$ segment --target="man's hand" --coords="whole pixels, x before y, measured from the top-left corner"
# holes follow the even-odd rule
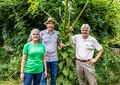
[[[59,43],[60,47],[63,48],[65,47],[65,44],[61,43]]]
[[[91,58],[93,59],[89,59],[91,60],[88,62],[93,63],[97,62],[97,59],[95,58]]]

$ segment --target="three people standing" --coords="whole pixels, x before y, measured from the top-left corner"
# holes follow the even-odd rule
[[[58,43],[62,49],[64,47],[66,46],[64,44],[60,42],[59,37],[59,32],[55,30],[54,29],[54,28],[56,24],[55,20],[51,18],[48,18],[46,22],[44,23],[46,26],[48,28],[40,32],[39,31],[38,29],[34,29],[32,30],[29,38],[29,42],[24,45],[23,52],[23,56],[21,64],[21,72],[20,76],[21,80],[24,80],[24,85],[31,85],[32,80],[33,78],[33,84],[35,85],[39,85],[41,80],[41,85],[47,85],[47,72],[51,71],[50,72],[50,76],[51,82],[50,80],[50,85],[56,85],[56,79],[58,71],[58,56],[57,49]],[[76,67],[77,73],[79,80],[79,84],[81,85],[85,85],[84,76],[86,76],[90,84],[91,85],[97,85],[94,63],[97,62],[97,61],[102,54],[103,50],[102,46],[99,43],[95,38],[89,35],[90,30],[90,26],[87,24],[83,24],[81,27],[81,34],[77,34],[73,36],[72,37],[72,41],[75,46],[76,50]],[[98,53],[94,59],[93,57],[95,48],[98,52]],[[41,43],[38,42],[40,41]],[[43,72],[44,69],[44,74]],[[42,80],[40,79],[42,78]]]

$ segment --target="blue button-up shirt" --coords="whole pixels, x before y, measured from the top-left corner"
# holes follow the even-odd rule
[[[59,32],[55,30],[54,29],[52,33],[49,33],[47,29],[40,32],[40,39],[43,45],[44,44],[46,48],[46,61],[49,62],[58,61],[57,47],[58,40]]]

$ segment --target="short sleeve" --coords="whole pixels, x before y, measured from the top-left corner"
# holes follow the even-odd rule
[[[25,44],[23,49],[23,53],[26,54],[28,53],[28,44]]]
[[[75,35],[71,37],[72,42],[75,44],[76,44],[76,36]]]
[[[57,39],[58,43],[63,40],[61,38],[60,35],[60,34],[61,33],[57,32],[58,38]]]
[[[40,42],[42,42],[42,34],[41,30],[39,34],[40,38]]]
[[[96,50],[99,51],[103,48],[102,47],[98,41],[94,38],[94,40],[93,45]]]

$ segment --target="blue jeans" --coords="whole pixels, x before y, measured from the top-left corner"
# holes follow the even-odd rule
[[[50,76],[51,82],[50,80],[50,85],[56,85],[56,80],[58,69],[58,61],[53,61],[55,62],[47,62],[47,70],[49,71],[50,69]],[[44,73],[42,76],[42,80],[41,85],[46,85],[47,81],[47,78],[44,78]]]
[[[31,85],[32,83],[32,79],[33,81],[33,85],[40,85],[41,77],[42,77],[42,73],[38,73],[34,74],[30,73],[24,73],[24,85]]]

